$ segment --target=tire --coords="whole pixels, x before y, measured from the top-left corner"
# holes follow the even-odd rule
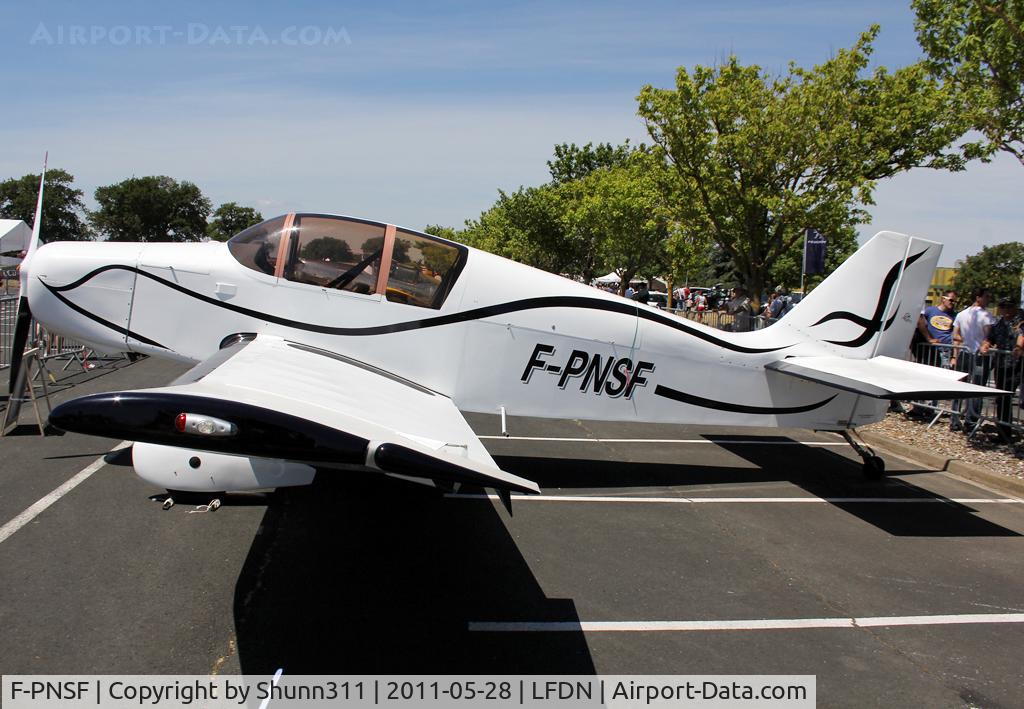
[[[866,458],[863,465],[863,472],[865,479],[874,481],[881,480],[885,474],[885,464],[883,459],[875,454]]]

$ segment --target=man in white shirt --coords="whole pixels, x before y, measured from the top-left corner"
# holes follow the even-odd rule
[[[971,306],[957,314],[953,324],[953,343],[954,347],[951,364],[956,370],[969,373],[968,381],[980,385],[985,385],[989,376],[990,362],[987,356],[989,347],[989,336],[996,319],[986,309],[990,301],[990,291],[986,288],[981,288],[974,295],[974,301]],[[964,401],[964,432],[971,433],[978,422],[982,400],[977,398],[971,398]],[[960,409],[961,401],[954,401],[950,430],[960,430],[960,422],[957,413]]]

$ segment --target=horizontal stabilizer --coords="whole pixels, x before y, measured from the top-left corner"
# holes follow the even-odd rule
[[[786,375],[874,398],[898,400],[925,399],[953,399],[996,396],[1007,392],[960,381],[968,374],[883,356],[866,359],[854,359],[830,356],[815,357],[791,357],[768,364],[765,368]]]

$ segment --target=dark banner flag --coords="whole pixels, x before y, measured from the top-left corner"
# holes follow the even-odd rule
[[[805,233],[804,252],[804,273],[808,275],[819,274],[825,273],[825,264],[827,244],[827,239],[824,234],[813,228],[808,228]]]

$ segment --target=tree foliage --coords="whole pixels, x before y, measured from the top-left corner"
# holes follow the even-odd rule
[[[206,229],[206,233],[209,238],[216,241],[226,241],[239,232],[264,220],[262,214],[254,208],[241,206],[234,202],[228,202],[220,205],[213,213],[210,221]]]
[[[170,241],[177,242],[198,241],[205,235],[211,204],[196,185],[186,181],[178,181],[166,176],[148,176],[137,178],[130,178],[119,183],[97,188],[94,196],[100,207],[88,217],[94,229],[112,241]]]
[[[395,239],[392,255],[393,262],[402,263],[410,260],[408,255],[410,242],[407,238],[400,236]],[[385,239],[384,235],[377,237],[373,237],[364,241],[360,248],[361,256],[362,259],[368,259],[378,251],[382,251]]]
[[[565,220],[566,202],[569,197],[567,189],[559,185],[550,184],[537,187],[521,187],[514,192],[499,191],[499,197],[495,205],[481,214],[479,219],[467,222],[467,228],[459,235],[468,244],[540,269],[556,273],[573,274],[593,272],[595,255],[591,244],[586,243],[583,235],[571,230]]]
[[[610,168],[625,165],[632,151],[628,139],[623,144],[617,146],[610,143],[600,143],[596,146],[589,142],[581,148],[575,144],[562,143],[554,147],[555,158],[547,162],[553,183],[559,184],[581,179],[601,168]]]
[[[458,252],[452,248],[440,244],[428,243],[424,243],[420,245],[420,251],[422,255],[421,261],[421,265],[429,270],[434,274],[440,274],[447,273],[454,264],[458,256]]]
[[[451,241],[459,241],[459,235],[456,229],[440,225],[428,225],[422,230],[426,233]]]
[[[846,233],[852,225],[867,218],[860,206],[870,204],[875,181],[917,166],[960,168],[963,158],[942,151],[965,130],[947,91],[929,76],[922,63],[890,72],[883,68],[866,73],[877,27],[872,28],[850,49],[809,70],[791,64],[785,76],[773,78],[756,66],[742,66],[734,56],[717,68],[678,69],[675,89],[642,88],[638,110],[672,170],[674,217],[680,235],[695,245],[704,240],[714,241],[730,256],[749,293],[761,293],[780,257],[798,248],[805,228],[813,227],[829,234]]]
[[[947,82],[957,95],[973,127],[984,135],[984,140],[967,144],[964,153],[969,157],[986,157],[998,150],[1008,152],[1024,164],[1024,3],[1020,0],[913,0],[918,40],[927,55],[932,73]]]
[[[74,176],[62,169],[48,169],[46,178],[40,235],[41,241],[81,241],[91,239],[92,235],[84,218],[85,210],[82,191],[73,187]],[[34,226],[35,214],[40,178],[40,174],[30,174],[17,178],[11,178],[0,182],[0,217],[25,221],[30,226]]]
[[[1010,242],[997,245],[985,247],[978,253],[966,258],[959,268],[954,280],[954,286],[962,304],[966,302],[977,289],[987,286],[997,298],[1011,298],[1016,302],[1020,297],[1022,278],[1024,274],[1024,242]]]
[[[825,274],[807,275],[803,287],[808,292],[819,284],[830,273],[858,249],[856,228],[847,226],[834,233],[825,234],[827,241],[825,264]],[[799,245],[779,257],[769,272],[769,278],[765,285],[769,288],[780,285],[789,290],[799,287],[801,283],[803,252],[802,240]]]
[[[551,182],[537,187],[521,187],[514,192],[499,191],[498,201],[477,220],[469,221],[465,230],[453,236],[458,240],[541,269],[589,281],[613,268],[627,274],[659,275],[666,261],[665,252],[668,221],[655,175],[660,168],[649,150],[630,148],[628,141],[621,145],[604,144],[579,146],[563,143],[554,147],[555,156],[548,164],[552,177]]]
[[[669,227],[669,214],[654,174],[659,167],[654,156],[639,151],[632,155],[625,164],[597,170],[573,184],[574,197],[567,210],[565,221],[573,233],[584,235],[582,240],[592,245],[597,264],[612,264],[620,277],[621,290],[636,276],[652,277],[662,275],[668,264],[666,247]],[[591,272],[582,275],[588,280],[599,274]]]
[[[308,242],[302,247],[301,258],[309,260],[326,260],[344,263],[351,263],[354,259],[352,249],[346,241],[330,237],[319,237]]]

